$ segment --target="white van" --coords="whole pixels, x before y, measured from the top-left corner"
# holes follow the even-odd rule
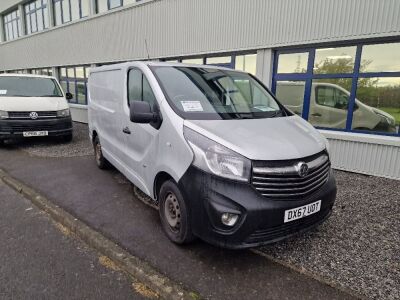
[[[336,195],[336,184],[331,170],[327,142],[309,123],[285,109],[257,79],[249,74],[219,67],[151,62],[131,62],[94,68],[89,77],[89,128],[95,151],[96,162],[101,169],[109,162],[125,175],[128,179],[158,204],[162,225],[168,237],[175,243],[186,243],[198,237],[213,244],[231,248],[241,248],[255,246],[279,240],[315,226],[325,220],[331,213]]]
[[[28,138],[42,136],[54,136],[59,137],[65,141],[70,141],[72,138],[72,124],[69,107],[66,99],[72,98],[71,94],[64,95],[62,90],[56,78],[47,76],[15,74],[0,74],[0,143],[7,139]]]
[[[338,85],[329,83],[313,83],[310,98],[310,105],[309,120],[315,127],[342,129],[346,128],[346,123],[348,111],[350,92]],[[355,103],[352,126],[354,130],[370,130],[393,133],[397,133],[396,121],[394,117],[382,110],[367,105],[355,98]],[[276,96],[283,104],[297,114],[301,115],[303,108],[304,90],[305,84],[302,82],[281,81],[277,83]]]

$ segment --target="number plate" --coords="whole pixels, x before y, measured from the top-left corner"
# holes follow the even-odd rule
[[[31,131],[27,132],[23,132],[23,136],[26,137],[33,137],[44,136],[48,136],[48,131]]]
[[[285,211],[284,219],[284,223],[285,223],[299,219],[303,218],[310,215],[314,214],[320,211],[321,207],[321,200],[318,200],[318,201],[299,207],[288,210]]]

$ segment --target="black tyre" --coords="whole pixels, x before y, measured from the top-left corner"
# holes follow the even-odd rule
[[[162,226],[169,239],[173,242],[179,244],[186,244],[192,242],[195,238],[192,232],[190,222],[189,211],[182,194],[176,184],[171,180],[167,180],[161,187],[159,194],[159,212]]]
[[[0,146],[3,146],[5,143],[5,141],[1,139],[0,140]]]
[[[66,143],[71,142],[73,138],[73,134],[71,133],[63,136],[62,137],[62,141]]]
[[[94,149],[95,158],[97,166],[101,169],[106,169],[108,166],[108,162],[104,156],[103,155],[99,138],[97,135],[94,139],[93,143]]]

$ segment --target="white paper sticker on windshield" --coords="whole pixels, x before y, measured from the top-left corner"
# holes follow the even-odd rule
[[[200,101],[181,101],[182,106],[185,112],[198,112],[203,111],[203,108]]]
[[[0,95],[6,95],[7,94],[7,90],[0,90]]]
[[[263,112],[271,111],[275,111],[276,109],[270,107],[264,106],[254,106],[254,108],[259,110]]]

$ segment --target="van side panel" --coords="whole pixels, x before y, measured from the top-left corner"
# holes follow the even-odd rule
[[[89,122],[91,131],[95,130],[99,135],[105,157],[108,154],[118,157],[124,142],[124,138],[121,132],[120,116],[122,111],[123,86],[123,72],[119,69],[111,70],[96,72],[92,72],[89,78],[89,93],[90,97],[89,110]]]

